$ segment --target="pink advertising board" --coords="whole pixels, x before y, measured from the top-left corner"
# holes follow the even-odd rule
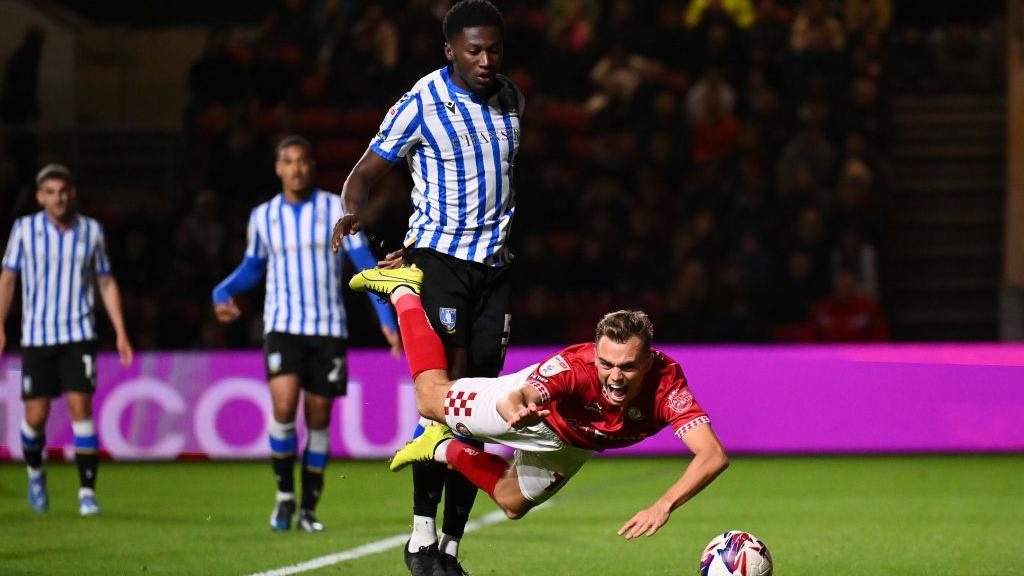
[[[681,363],[698,401],[704,406],[725,446],[733,453],[852,453],[1024,451],[1024,345],[941,345],[826,346],[668,346],[660,348]],[[140,354],[132,368],[121,368],[114,355],[102,354],[98,363],[99,385],[95,400],[97,428],[103,449],[116,459],[170,459],[192,455],[214,458],[262,458],[270,454],[265,432],[271,403],[264,381],[261,352],[239,352],[153,352]],[[332,455],[347,458],[385,458],[406,441],[417,420],[411,383],[404,360],[394,360],[381,350],[353,350],[349,354],[350,393],[336,403],[331,432]],[[0,357],[0,457],[20,459],[20,363],[15,353]],[[612,454],[649,455],[685,453],[685,448],[667,431],[640,444]],[[58,401],[48,428],[48,446],[70,452],[72,437],[66,409]],[[511,371],[544,359],[554,348],[517,348],[508,352],[506,367]]]

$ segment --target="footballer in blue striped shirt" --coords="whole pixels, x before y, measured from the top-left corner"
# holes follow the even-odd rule
[[[514,167],[520,139],[520,118],[525,106],[525,98],[514,82],[499,73],[503,58],[504,23],[500,12],[486,0],[464,0],[453,5],[444,18],[442,27],[447,65],[424,76],[387,112],[379,130],[343,185],[346,214],[336,224],[332,242],[336,250],[347,235],[359,232],[370,188],[397,162],[404,160],[413,178],[412,209],[403,249],[388,254],[380,265],[416,264],[431,281],[423,285],[422,303],[433,327],[441,337],[448,353],[449,377],[496,377],[502,368],[509,335],[510,266],[512,259],[507,243],[515,210]],[[437,573],[462,574],[457,558],[459,545],[477,490],[459,473],[428,463],[414,464],[413,532],[405,550],[406,565],[414,576]],[[443,490],[447,495],[440,543],[436,537],[435,518]]]
[[[246,254],[241,265],[212,291],[215,315],[224,324],[238,319],[241,313],[232,296],[250,289],[266,276],[263,322],[266,372],[273,406],[269,437],[278,495],[269,521],[273,531],[289,531],[296,509],[293,472],[297,448],[295,418],[301,389],[303,393],[307,436],[302,458],[302,492],[297,523],[300,529],[313,533],[324,530],[314,513],[323,487],[323,475],[329,452],[329,426],[334,398],[345,395],[347,384],[346,343],[348,335],[341,283],[344,264],[343,255],[331,251],[331,225],[343,212],[340,196],[311,186],[315,165],[310,142],[301,136],[288,136],[277,145],[275,169],[283,191],[253,209],[248,222]],[[396,357],[401,356],[401,344],[393,313],[385,303],[373,299],[382,332]],[[376,261],[362,234],[346,238],[344,245],[346,253],[358,270],[375,267]]]
[[[70,171],[61,164],[48,164],[36,176],[36,200],[43,210],[15,220],[3,258],[3,269],[0,273],[0,354],[7,343],[3,327],[11,306],[17,278],[21,277],[22,316],[21,331],[23,419],[21,425],[21,442],[29,478],[28,501],[36,512],[45,512],[49,505],[43,458],[46,425],[52,400],[65,393],[72,421],[75,457],[80,479],[79,511],[82,516],[94,516],[100,511],[95,494],[99,445],[92,413],[92,398],[96,385],[96,361],[97,341],[94,305],[94,286],[98,286],[100,295],[116,334],[116,346],[122,365],[132,364],[133,351],[125,329],[118,285],[111,273],[102,226],[95,220],[76,212],[76,188]]]

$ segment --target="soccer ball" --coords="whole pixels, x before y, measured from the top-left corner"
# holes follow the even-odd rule
[[[772,559],[767,547],[763,542],[750,533],[734,530],[717,535],[707,546],[702,555],[699,567],[699,576],[772,576]]]

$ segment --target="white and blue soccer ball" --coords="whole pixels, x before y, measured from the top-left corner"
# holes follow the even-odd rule
[[[771,576],[773,567],[771,556],[766,545],[752,534],[741,531],[734,530],[717,535],[706,547],[701,557],[698,572],[700,576]]]

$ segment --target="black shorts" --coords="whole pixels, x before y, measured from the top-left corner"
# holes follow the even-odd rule
[[[335,337],[298,335],[276,332],[272,332],[266,335],[264,348],[266,373],[268,380],[277,376],[292,374],[297,375],[302,389],[314,394],[331,398],[344,395],[347,390],[347,374],[346,345],[345,339]]]
[[[46,398],[55,398],[66,392],[94,393],[96,385],[96,364],[97,344],[95,340],[46,346],[31,346],[22,348],[22,378],[21,399]]]
[[[425,272],[421,298],[423,306],[434,330],[438,333],[447,350],[454,347],[467,349],[467,377],[496,377],[502,370],[510,333],[510,299],[511,285],[510,266],[494,267],[449,256],[430,249],[406,249],[406,262],[417,266]]]

